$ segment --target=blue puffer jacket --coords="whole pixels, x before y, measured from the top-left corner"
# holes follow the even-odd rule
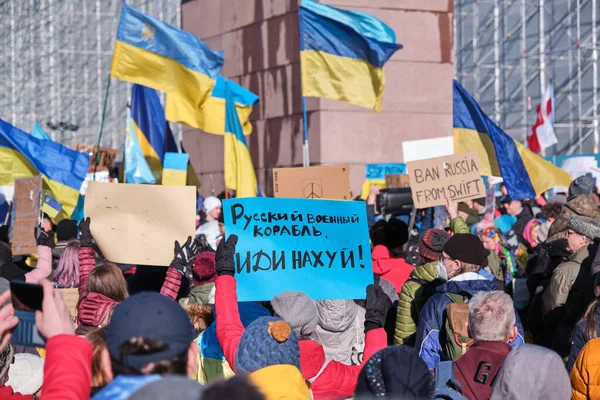
[[[484,292],[497,290],[495,284],[479,274],[472,272],[467,272],[456,277],[436,288],[436,293],[427,301],[420,314],[415,347],[419,352],[420,357],[425,361],[431,371],[441,361],[448,361],[443,353],[439,338],[440,332],[445,325],[446,313],[446,306],[452,302],[452,299],[444,293],[452,293],[456,294],[467,293],[472,296],[477,292],[486,291]],[[520,344],[524,343],[524,338],[523,329],[518,314],[515,312],[519,335],[515,340],[509,344],[514,347]]]

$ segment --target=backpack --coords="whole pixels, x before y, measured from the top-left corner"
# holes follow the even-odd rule
[[[472,295],[466,292],[459,293],[461,294],[449,293],[444,293],[452,300],[446,307],[446,316],[442,333],[440,331],[440,343],[443,351],[448,360],[455,361],[467,351],[474,341],[468,334],[467,325],[469,310],[468,302]]]
[[[459,382],[454,377],[454,361],[442,361],[435,366],[435,389],[433,399],[454,400],[467,400],[462,394],[462,389]]]

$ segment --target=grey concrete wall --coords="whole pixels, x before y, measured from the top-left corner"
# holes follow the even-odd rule
[[[311,164],[351,164],[351,190],[358,196],[364,176],[364,164],[381,162],[403,162],[401,141],[452,135],[453,21],[453,0],[324,0],[326,4],[367,12],[381,19],[395,30],[398,42],[404,45],[385,66],[386,82],[381,113],[332,100],[307,98],[309,124]],[[298,0],[193,0],[182,5],[182,27],[202,38],[212,49],[225,51],[223,75],[240,83],[261,97],[251,116],[255,132],[247,137],[260,185],[267,195],[272,194],[271,168],[276,167],[299,166],[302,162],[302,125],[297,13]],[[184,127],[184,144],[201,179],[203,194],[223,191],[223,137]]]

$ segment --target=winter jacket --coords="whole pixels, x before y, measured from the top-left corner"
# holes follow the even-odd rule
[[[466,272],[455,277],[435,289],[436,293],[428,300],[420,314],[415,347],[419,352],[419,354],[432,371],[440,361],[447,361],[446,357],[441,346],[440,339],[446,320],[446,306],[452,302],[451,298],[446,293],[462,294],[467,293],[472,296],[476,293],[484,291],[487,292],[496,290],[494,283],[488,280],[479,274],[472,272]],[[518,315],[516,315],[519,334],[515,341],[509,344],[515,346],[524,342],[523,337],[523,330]]]
[[[600,398],[600,339],[594,339],[586,344],[577,358],[573,368],[570,374],[571,385],[572,389],[572,400],[594,400]]]
[[[365,309],[361,307],[351,300],[321,300],[316,302],[318,317],[318,324],[311,337],[323,346],[326,354],[331,360],[335,360],[347,365],[361,365],[365,342],[364,326],[365,318]]]
[[[44,246],[37,246],[37,250],[38,260],[35,269],[25,274],[25,279],[27,283],[38,284],[41,280],[49,277],[52,272],[52,251],[50,247]]]
[[[92,354],[92,346],[85,338],[81,338],[74,335],[58,335],[49,339],[46,344],[46,354],[44,368],[44,378],[43,382],[41,400],[52,400],[56,399],[65,400],[85,400],[90,399]],[[1,395],[0,398],[5,399]]]
[[[524,237],[524,231],[526,226],[529,222],[534,216],[531,206],[529,204],[523,203],[522,206],[522,210],[518,216],[517,215],[517,220],[513,226],[512,229],[516,235],[519,243],[525,244],[526,240]]]
[[[552,242],[543,243],[536,247],[530,255],[526,269],[527,281],[527,285],[531,298],[537,292],[539,287],[545,288],[548,285],[553,272],[557,266],[566,261],[571,256],[571,252],[567,250],[568,244],[567,239],[559,239]]]
[[[209,304],[209,295],[214,286],[213,282],[195,286],[191,290],[188,296],[179,300],[180,305],[196,304],[200,305]]]
[[[588,337],[586,332],[588,327],[587,320],[584,319],[577,324],[574,331],[572,340],[571,345],[567,368],[570,373],[576,360],[582,349],[589,341]],[[596,338],[600,337],[600,315],[597,313],[595,317],[596,321]]]
[[[549,228],[547,241],[550,242],[564,237],[568,229],[568,221],[575,215],[584,216],[592,218],[597,222],[600,223],[600,214],[595,200],[592,195],[578,195],[566,203],[563,207],[559,216],[555,220]]]
[[[299,342],[301,371],[306,380],[310,380],[316,377],[311,384],[311,390],[316,400],[325,399],[351,397],[354,392],[361,366],[348,366],[333,360],[323,369],[323,367],[327,360],[323,346],[312,340],[302,340]],[[216,284],[216,297],[215,301],[217,337],[222,347],[224,355],[230,366],[235,367],[235,359],[239,342],[244,332],[244,328],[240,320],[237,304],[236,281],[234,277],[225,275],[217,277]],[[374,354],[386,346],[386,336],[383,328],[370,330],[365,336],[365,348],[363,360],[367,360]]]
[[[372,256],[373,272],[377,275],[393,284],[399,294],[402,288],[402,287],[414,269],[414,266],[410,265],[402,258],[392,258],[388,249],[382,245],[376,245],[372,251]]]
[[[409,278],[403,286],[400,292],[399,301],[397,309],[396,323],[394,335],[394,343],[400,345],[414,345],[416,331],[417,329],[416,323],[419,319],[419,315],[428,297],[426,293],[439,283],[443,281],[433,282],[438,279],[438,275],[436,271],[437,261],[434,261],[416,268],[411,273]],[[450,227],[455,234],[462,233],[469,233],[469,228],[462,218],[458,217],[450,221]]]
[[[81,247],[79,251],[80,276],[79,287],[78,323],[80,326],[97,327],[106,322],[106,316],[118,302],[98,293],[88,292],[87,287],[87,280],[91,272],[96,266],[93,248],[89,247]],[[178,271],[173,268],[169,268],[160,293],[169,297],[175,299],[180,288],[182,275]]]
[[[13,391],[12,387],[8,386],[4,386],[0,385],[0,399],[5,400],[9,399],[22,400],[33,400],[33,395],[24,395]]]
[[[460,384],[464,396],[470,400],[485,400],[489,399],[492,393],[492,384],[497,374],[502,366],[512,347],[506,343],[502,342],[475,342],[454,364],[455,373],[454,375]]]
[[[554,271],[548,287],[542,297],[542,320],[548,331],[554,332],[549,346],[563,357],[568,357],[571,337],[574,327],[583,316],[587,308],[594,298],[593,280],[591,276],[591,267],[592,259],[590,252],[592,245],[581,249],[572,255],[569,260],[558,266]]]

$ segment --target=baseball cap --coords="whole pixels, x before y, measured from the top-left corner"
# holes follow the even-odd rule
[[[125,365],[138,369],[149,363],[170,359],[185,352],[196,335],[187,313],[178,303],[166,296],[156,293],[143,292],[132,296],[116,306],[106,330],[106,345],[111,357]],[[164,349],[153,353],[135,354],[122,354],[121,347],[126,342],[136,337],[161,341],[167,345]]]

